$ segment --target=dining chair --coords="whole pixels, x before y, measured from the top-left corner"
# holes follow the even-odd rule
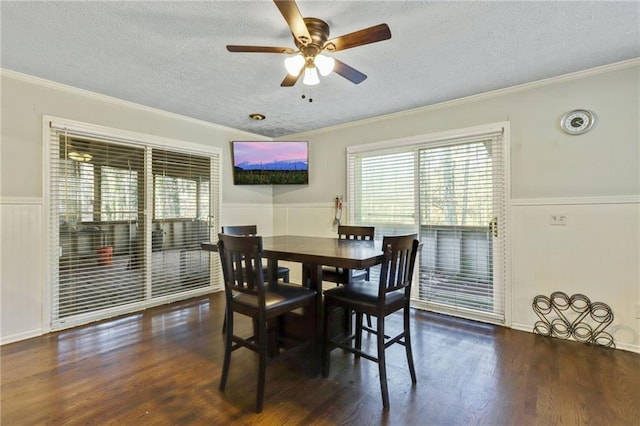
[[[362,270],[358,270],[339,268],[335,267],[323,266],[322,271],[322,280],[339,284],[346,284],[353,281],[366,280],[370,280],[370,272],[369,268]],[[360,240],[369,241],[374,240],[375,234],[375,227],[371,226],[338,225],[338,239]],[[366,330],[371,332],[372,323],[370,314],[366,316],[367,324]],[[350,313],[345,310],[345,324],[349,324]]]
[[[229,235],[242,236],[257,235],[257,225],[229,225],[221,227],[222,232]],[[284,283],[289,283],[289,275],[290,271],[289,268],[283,267],[278,266],[276,276],[278,280],[282,279]],[[268,268],[263,265],[263,271],[264,277],[268,277]],[[226,315],[223,321],[222,330],[224,333],[226,330]]]
[[[355,270],[324,266],[322,272],[322,280],[325,281],[341,284],[345,284],[351,281],[364,280],[364,279],[368,280],[370,277],[370,272],[368,268],[365,270]],[[362,226],[340,225],[338,227],[338,239],[362,240],[371,241],[374,239],[375,227],[371,226]]]
[[[257,225],[239,225],[237,226],[222,226],[222,232],[226,234],[233,235],[257,235]],[[282,279],[286,283],[290,282],[289,276],[290,272],[290,268],[278,266],[277,271],[277,280]],[[267,268],[263,266],[263,271],[266,277],[267,275]]]
[[[277,328],[279,321],[276,319],[284,314],[302,308],[303,316],[308,325],[309,335],[308,341],[314,353],[317,338],[315,325],[316,317],[316,292],[300,286],[281,284],[274,286],[265,284],[262,268],[262,236],[237,236],[221,233],[217,244],[222,266],[225,286],[226,318],[225,348],[223,365],[219,389],[224,392],[227,382],[232,352],[242,347],[247,348],[258,353],[258,377],[256,403],[256,412],[260,413],[263,408],[266,368],[267,363],[274,355],[279,355],[281,347]],[[253,319],[253,336],[241,337],[234,332],[234,313],[245,315]],[[287,338],[286,349],[290,350],[301,346],[300,342],[293,343]]]
[[[328,378],[330,366],[330,352],[337,347],[355,354],[356,359],[362,357],[378,363],[381,390],[384,409],[389,409],[389,403],[385,356],[385,349],[396,343],[404,345],[412,383],[417,383],[411,347],[410,326],[410,293],[416,256],[420,245],[416,234],[400,236],[384,236],[382,247],[384,254],[379,281],[377,284],[367,281],[358,281],[324,291],[324,307],[322,351],[322,375]],[[347,336],[341,335],[329,338],[330,317],[336,307],[355,312],[356,320],[355,331]],[[377,318],[375,334],[377,341],[377,354],[372,354],[362,351],[363,314],[371,314]],[[385,336],[385,319],[389,314],[402,310],[404,315],[403,330],[394,337]]]

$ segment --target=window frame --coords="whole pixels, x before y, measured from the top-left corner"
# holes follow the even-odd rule
[[[503,235],[502,256],[499,267],[503,281],[502,295],[503,307],[503,317],[498,323],[493,315],[471,314],[454,310],[445,313],[467,318],[506,325],[511,325],[511,291],[510,230],[510,176],[509,169],[510,123],[506,121],[446,131],[357,145],[347,147],[346,165],[347,187],[347,200],[345,204],[348,209],[348,216],[351,223],[356,223],[354,199],[356,200],[355,175],[356,157],[371,154],[379,155],[387,153],[399,152],[411,150],[415,150],[415,162],[419,162],[418,153],[420,148],[434,148],[448,146],[454,144],[478,141],[484,139],[490,139],[500,132],[502,138],[503,190],[502,196],[504,203],[503,219],[499,225],[499,233]],[[417,300],[417,292],[418,286],[412,286],[412,306],[419,308],[426,309],[423,303]],[[416,192],[415,203],[415,232],[419,232],[419,196]],[[415,173],[416,179],[416,188],[418,188],[418,173]]]

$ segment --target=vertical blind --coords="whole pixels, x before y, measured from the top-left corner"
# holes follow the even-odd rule
[[[203,154],[156,147],[148,142],[122,139],[81,129],[68,128],[63,124],[52,122],[48,134],[48,206],[51,306],[51,323],[53,329],[132,311],[163,302],[171,301],[216,289],[220,276],[218,264],[209,262],[210,255],[200,249],[200,242],[209,240],[209,228],[218,229],[219,153]]]
[[[414,283],[414,305],[430,309],[493,322],[504,321],[505,191],[504,160],[501,131],[490,134],[413,144],[399,148],[357,149],[348,154],[348,171],[351,221],[357,224],[375,226],[377,240],[387,235],[417,232],[422,243],[420,258],[418,283]]]

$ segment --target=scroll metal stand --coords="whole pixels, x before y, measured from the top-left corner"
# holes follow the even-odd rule
[[[615,348],[614,340],[611,334],[603,330],[612,323],[614,316],[612,310],[607,304],[600,302],[591,302],[589,298],[582,294],[575,294],[570,297],[566,294],[558,291],[552,293],[550,297],[539,295],[534,297],[532,306],[534,311],[540,320],[535,323],[533,331],[537,334],[565,339],[572,338],[579,342],[612,348]],[[572,321],[567,316],[573,316]]]

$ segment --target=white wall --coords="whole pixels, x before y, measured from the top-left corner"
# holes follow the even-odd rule
[[[235,139],[255,139],[259,137],[214,125],[87,94],[77,90],[50,84],[39,84],[9,73],[2,73],[2,141],[0,165],[1,201],[25,199],[26,205],[42,199],[42,167],[41,116],[45,114],[159,136],[222,147],[224,154],[222,223],[235,224],[257,223],[264,234],[301,233],[308,235],[331,235],[333,231],[333,200],[336,195],[346,195],[346,147],[503,121],[511,121],[511,192],[510,208],[511,280],[511,320],[514,327],[530,331],[535,320],[531,308],[532,296],[557,290],[584,293],[593,300],[610,304],[615,314],[613,332],[619,347],[640,352],[640,319],[636,319],[635,303],[640,303],[640,106],[640,60],[589,72],[379,118],[287,137],[310,141],[310,185],[298,187],[241,187],[232,185],[228,142]],[[2,253],[2,311],[11,306],[33,312],[41,311],[42,296],[24,289],[12,274],[20,268],[29,268],[34,258],[13,266],[11,274],[5,273],[8,258]],[[576,137],[564,135],[559,129],[558,120],[568,109],[583,108],[594,110],[599,119],[591,133]],[[34,324],[42,326],[42,319],[31,312],[28,319],[0,325],[1,343],[25,337]],[[569,224],[561,229],[548,225],[549,213],[567,213]],[[300,273],[294,264],[293,279]],[[32,282],[40,279],[21,275]],[[37,283],[26,288],[37,289]]]

